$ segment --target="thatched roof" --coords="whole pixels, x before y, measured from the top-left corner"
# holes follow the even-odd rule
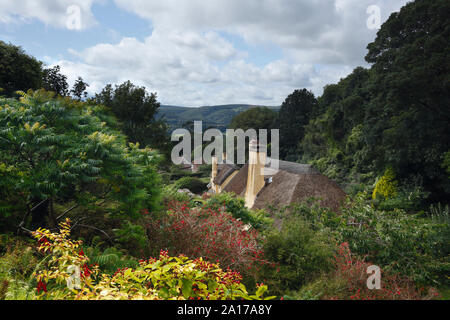
[[[260,192],[257,197],[253,209],[262,209],[268,207],[269,205],[277,207],[284,207],[294,203],[298,203],[313,198],[317,199],[320,205],[334,210],[338,210],[346,196],[345,192],[334,182],[322,174],[294,174],[281,170],[276,175],[272,177],[272,183],[266,185]]]
[[[219,164],[218,167],[218,175],[215,177],[214,182],[215,184],[220,185],[233,173],[238,170],[239,170],[239,167],[235,166],[236,165],[225,163],[227,164]]]
[[[224,189],[223,191],[226,192],[231,192],[236,194],[237,195],[243,195],[245,192],[248,176],[248,164],[245,164],[227,185]]]
[[[269,206],[280,207],[284,207],[294,203],[298,203],[312,198],[316,198],[321,206],[330,208],[334,210],[338,210],[346,196],[345,192],[334,182],[316,170],[313,166],[284,161],[279,161],[279,169],[277,170],[266,167],[265,172],[266,178],[272,178],[266,180],[266,185],[258,194],[253,209],[263,209]],[[248,164],[245,164],[222,191],[227,192],[232,192],[240,196],[245,196],[248,176]]]

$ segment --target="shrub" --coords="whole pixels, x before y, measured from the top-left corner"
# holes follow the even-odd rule
[[[29,241],[25,241],[19,238],[8,238],[5,242],[5,251],[0,254],[0,300],[20,300],[34,297],[33,286],[34,282],[33,273],[39,266],[39,261],[35,253],[36,253]]]
[[[175,184],[175,186],[179,189],[188,189],[192,192],[196,194],[200,194],[207,190],[207,183],[198,178],[192,177],[186,177],[179,179]]]
[[[91,262],[98,265],[100,269],[104,272],[109,274],[113,274],[117,269],[134,268],[138,267],[139,265],[138,259],[129,256],[124,253],[125,250],[120,250],[114,247],[110,247],[105,249],[106,250],[101,250],[99,246],[94,247],[88,247],[83,250],[88,257]]]
[[[269,279],[266,282],[270,285],[272,292],[281,295],[290,290],[299,290],[301,286],[315,279],[325,272],[332,270],[333,265],[332,260],[334,252],[334,246],[328,244],[334,242],[326,232],[318,231],[313,231],[310,226],[303,218],[294,216],[286,219],[283,223],[281,230],[274,231],[268,235],[264,247],[265,258],[272,264],[265,265],[259,277],[263,279]]]
[[[55,228],[59,220],[65,217],[69,217],[83,220],[83,226],[92,225],[99,223],[106,224],[114,217],[119,225],[109,225],[108,228],[120,227],[121,221],[134,220],[140,217],[139,210],[143,208],[157,208],[159,204],[160,180],[155,168],[159,160],[158,153],[147,148],[142,150],[137,144],[129,144],[123,134],[113,128],[116,124],[104,107],[91,105],[66,98],[53,99],[53,94],[41,90],[22,94],[21,100],[0,98],[0,228],[9,231],[16,231],[18,225],[30,228],[30,224],[36,228],[47,224]],[[80,222],[76,228],[83,227]]]
[[[388,168],[385,172],[383,176],[376,182],[374,191],[373,192],[372,198],[375,199],[380,196],[381,196],[387,199],[395,197],[397,193],[397,187],[398,183],[395,179],[395,175],[392,169]]]
[[[112,300],[121,299],[177,300],[194,299],[228,300],[241,299],[263,299],[263,295],[267,290],[267,286],[261,284],[254,295],[249,295],[244,285],[240,282],[242,278],[240,274],[230,270],[224,271],[218,265],[207,262],[202,259],[190,260],[186,256],[169,257],[167,251],[161,251],[158,259],[141,260],[138,267],[134,269],[119,269],[114,275],[100,274],[98,266],[89,265],[89,259],[80,248],[81,242],[69,240],[70,220],[60,224],[60,233],[52,233],[48,230],[40,229],[34,232],[34,237],[40,241],[39,250],[44,253],[48,253],[50,258],[46,269],[36,272],[38,299]],[[69,270],[77,270],[77,266],[82,268],[80,273],[69,274]]]
[[[407,276],[419,283],[436,285],[445,281],[450,269],[450,258],[448,254],[448,238],[441,236],[448,233],[448,223],[439,223],[418,214],[407,214],[402,210],[383,211],[373,207],[365,194],[361,194],[346,203],[340,214],[316,206],[308,207],[304,205],[290,207],[291,212],[301,215],[309,222],[312,229],[316,231],[329,229],[338,242],[348,242],[352,252],[371,261],[387,270]]]
[[[249,209],[245,207],[245,202],[243,198],[236,197],[233,193],[222,193],[218,194],[215,194],[208,198],[205,205],[215,211],[219,209],[231,213],[234,218],[252,226],[257,229],[264,229],[268,228],[271,224],[271,220],[263,210],[254,211]]]
[[[155,250],[159,248],[166,248],[172,255],[183,254],[192,257],[202,257],[209,261],[217,261],[221,266],[238,271],[246,275],[254,271],[264,263],[262,247],[258,242],[259,237],[256,230],[251,229],[242,222],[235,219],[229,213],[223,212],[220,208],[216,211],[206,207],[194,207],[187,203],[173,202],[169,205],[168,215],[160,221],[151,220],[148,224],[151,244]]]
[[[413,281],[409,279],[387,271],[381,273],[381,288],[370,290],[367,285],[367,280],[369,276],[366,269],[373,264],[366,262],[352,254],[347,243],[342,243],[335,258],[335,271],[325,277],[306,286],[300,291],[299,296],[312,296],[320,299],[343,300],[426,300],[435,298],[439,295],[436,290],[432,288],[426,290],[423,288],[417,289]]]

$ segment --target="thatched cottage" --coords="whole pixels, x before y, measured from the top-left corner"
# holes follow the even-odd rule
[[[262,209],[270,206],[283,207],[313,198],[317,199],[322,206],[338,210],[346,196],[345,192],[334,182],[309,165],[283,161],[279,161],[278,170],[270,167],[271,158],[266,161],[266,154],[258,150],[257,142],[251,141],[249,153],[249,162],[241,168],[225,161],[219,165],[217,157],[212,160],[211,193],[231,192],[245,198],[246,207],[254,209]]]

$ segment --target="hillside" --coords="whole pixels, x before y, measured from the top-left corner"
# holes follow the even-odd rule
[[[203,128],[212,127],[217,128],[221,130],[225,130],[235,115],[252,108],[257,107],[256,105],[249,105],[241,104],[237,105],[233,104],[234,105],[228,105],[206,106],[195,108],[191,108],[176,106],[172,106],[162,105],[158,114],[158,118],[164,117],[167,122],[173,131],[177,128],[181,128],[184,123],[191,121],[203,121]],[[270,107],[269,108],[277,109],[280,107]]]

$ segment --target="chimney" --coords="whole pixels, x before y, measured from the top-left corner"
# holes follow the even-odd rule
[[[247,184],[245,198],[245,204],[247,208],[252,208],[255,202],[256,198],[258,194],[265,185],[264,175],[264,171],[266,159],[266,152],[259,149],[258,143],[255,139],[250,142],[249,153],[248,175]]]
[[[218,194],[218,186],[215,185],[214,180],[217,176],[218,172],[218,158],[214,156],[213,158],[212,156],[212,166],[211,183],[212,188],[216,194],[217,192]]]

